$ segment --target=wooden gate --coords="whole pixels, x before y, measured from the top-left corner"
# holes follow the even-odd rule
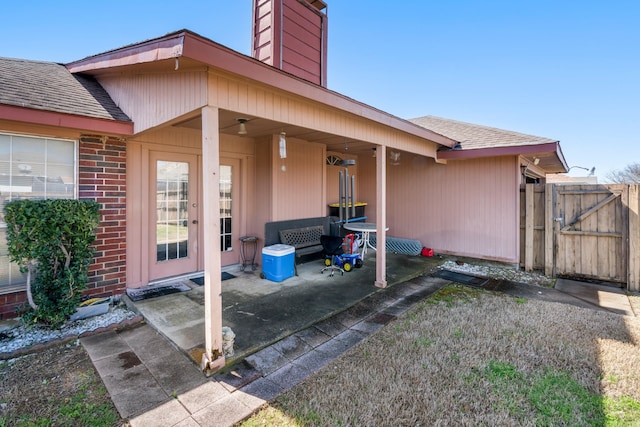
[[[583,277],[621,283],[627,283],[627,249],[628,211],[626,207],[628,199],[628,185],[608,186],[579,185],[570,187],[560,186],[555,187],[555,205],[554,212],[555,220],[555,273],[560,276]]]
[[[630,290],[638,290],[640,286],[640,235],[638,223],[638,185],[540,185],[528,184],[521,190],[521,261],[526,270],[544,269],[546,275],[584,278],[627,285]]]

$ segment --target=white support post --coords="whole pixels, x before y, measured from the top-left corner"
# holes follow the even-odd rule
[[[386,146],[377,146],[376,165],[376,246],[376,274],[375,287],[384,288],[387,286],[386,275],[386,151]]]
[[[202,161],[203,205],[204,263],[205,322],[205,352],[202,357],[201,368],[207,373],[212,373],[224,367],[225,361],[222,349],[222,299],[220,238],[219,185],[219,125],[218,108],[205,105],[202,109]]]

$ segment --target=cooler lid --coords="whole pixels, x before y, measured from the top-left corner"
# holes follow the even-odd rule
[[[262,248],[262,253],[265,254],[275,256],[282,256],[290,254],[295,252],[295,248],[293,246],[282,244],[277,244],[269,246]]]

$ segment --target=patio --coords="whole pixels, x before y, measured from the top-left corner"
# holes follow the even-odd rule
[[[362,268],[356,269],[342,275],[338,273],[331,277],[328,273],[320,274],[320,270],[324,267],[324,260],[316,259],[297,265],[298,275],[278,283],[260,278],[260,270],[243,272],[237,268],[225,271],[237,276],[222,282],[223,325],[231,328],[235,334],[234,356],[227,358],[227,366],[231,365],[262,349],[295,333],[343,311],[374,294],[379,294],[381,298],[395,285],[429,273],[445,260],[435,257],[411,256],[387,252],[387,289],[379,289],[373,285],[375,278],[375,257],[368,257]],[[192,290],[135,302],[127,301],[133,309],[141,313],[148,323],[199,364],[204,348],[204,288],[187,279],[182,279]]]

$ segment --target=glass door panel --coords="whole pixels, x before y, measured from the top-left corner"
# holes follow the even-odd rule
[[[159,160],[156,166],[156,220],[157,252],[156,261],[160,262],[189,257],[189,237],[188,233],[189,219],[188,205],[189,185],[189,163],[165,161]]]
[[[220,229],[221,261],[223,266],[239,263],[239,226],[241,222],[239,219],[239,213],[240,207],[238,191],[240,187],[240,163],[238,159],[226,158],[222,157],[220,161],[219,199]]]
[[[198,232],[198,187],[197,183],[198,165],[196,156],[160,153],[151,153],[150,196],[149,224],[150,264],[149,279],[153,280],[197,271],[197,257],[196,253]]]

